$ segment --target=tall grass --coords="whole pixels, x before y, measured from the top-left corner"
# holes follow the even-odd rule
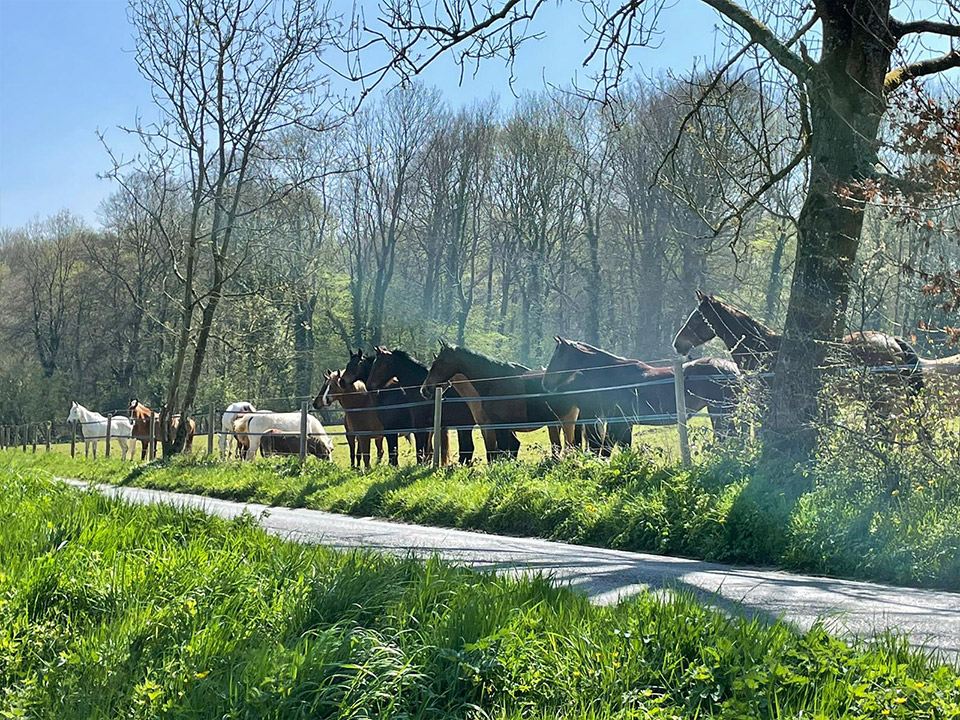
[[[487,576],[434,561],[425,563],[290,544],[267,536],[248,518],[230,522],[164,506],[136,507],[48,483],[36,473],[3,471],[0,498],[0,716],[56,718],[381,718],[502,717],[639,718],[950,717],[960,711],[960,681],[956,669],[934,665],[891,636],[868,649],[854,649],[817,627],[804,634],[721,615],[681,596],[663,602],[647,595],[611,608],[592,607],[583,596],[551,588],[545,581]]]
[[[302,468],[293,461],[261,460],[251,464],[192,456],[132,467],[115,460],[92,462],[55,455],[0,453],[0,458],[16,467],[35,467],[51,474],[217,496],[230,499],[382,517],[420,523],[729,562],[766,565],[830,575],[960,591],[960,459],[946,454],[933,456],[924,449],[864,452],[863,448],[836,447],[805,468],[763,463],[748,449],[734,453],[722,450],[702,454],[693,468],[684,468],[654,452],[622,452],[607,462],[581,455],[535,463],[503,463],[465,468],[379,467],[362,474],[328,463],[311,462]]]

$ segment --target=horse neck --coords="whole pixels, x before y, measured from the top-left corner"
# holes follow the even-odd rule
[[[362,382],[358,381],[349,386],[351,387],[345,390],[341,389],[335,394],[331,393],[332,399],[338,401],[342,407],[349,409],[368,407],[373,406],[373,401]]]
[[[394,356],[395,371],[391,374],[397,378],[400,385],[406,388],[415,385],[419,387],[427,376],[428,372],[427,368],[410,358],[399,356]]]
[[[711,324],[715,333],[731,352],[738,348],[743,354],[773,350],[779,347],[780,336],[762,324],[745,313],[735,313],[724,307],[714,308],[719,320],[715,325]]]
[[[77,411],[78,419],[83,423],[87,423],[99,421],[105,421],[106,417],[98,413],[89,410],[82,406],[77,405]]]

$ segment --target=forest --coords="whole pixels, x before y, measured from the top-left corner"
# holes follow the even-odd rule
[[[276,167],[266,167],[241,202],[258,211],[241,214],[224,282],[222,310],[214,318],[195,405],[255,399],[307,397],[319,387],[324,370],[344,366],[350,347],[401,346],[428,361],[441,337],[499,357],[537,366],[549,359],[555,334],[581,339],[630,357],[652,360],[672,357],[672,337],[696,303],[697,289],[717,294],[775,328],[782,327],[790,281],[803,172],[717,232],[734,203],[736,167],[748,178],[756,137],[779,149],[790,141],[776,137],[776,118],[755,116],[758,88],[732,88],[727,102],[676,131],[692,102],[689,82],[630,82],[614,106],[602,107],[559,92],[523,96],[509,105],[494,100],[465,109],[450,108],[436,89],[421,86],[399,89],[328,131],[283,138],[296,152]],[[180,326],[184,238],[171,232],[189,225],[188,191],[173,177],[155,177],[132,171],[99,209],[99,227],[89,227],[66,210],[3,234],[0,264],[3,347],[0,363],[0,422],[8,424],[65,416],[71,399],[117,411],[132,397],[162,405]],[[869,210],[847,326],[908,335],[927,356],[950,354],[948,329],[957,319],[925,290],[930,274],[960,266],[960,252],[953,233],[918,222],[906,222],[879,207]],[[203,257],[198,266],[197,315],[213,278],[211,258]]]

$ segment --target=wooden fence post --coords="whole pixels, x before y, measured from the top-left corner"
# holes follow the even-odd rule
[[[25,453],[27,452],[28,438],[28,425],[23,425],[23,433],[20,439],[22,444],[22,452]]]
[[[106,440],[105,457],[109,459],[111,452],[111,447],[110,449],[112,434],[112,417],[113,417],[112,413],[107,416],[106,435]]]
[[[433,451],[433,466],[435,469],[441,467],[442,453],[442,403],[443,391],[439,384],[435,389],[434,406]]]
[[[51,450],[52,440],[52,433],[53,421],[47,421],[46,435],[45,450],[48,454]]]
[[[71,428],[70,449],[70,454],[71,458],[75,458],[76,441],[76,437],[77,427],[76,420],[70,423]]]
[[[301,463],[305,462],[307,454],[308,436],[307,437],[308,414],[308,408],[309,406],[307,401],[303,401],[301,404],[300,431],[300,439],[299,458]]]
[[[691,462],[687,423],[687,411],[685,399],[685,386],[683,370],[683,359],[678,357],[674,361],[673,366],[675,378],[675,394],[677,414],[677,427],[679,439],[681,459],[684,466],[689,466]]]
[[[214,451],[215,421],[215,405],[212,401],[209,406],[208,423],[208,434],[207,451],[208,455],[212,456]]]
[[[156,459],[156,413],[151,410],[150,421],[149,419],[148,457],[151,462]]]
[[[36,455],[38,440],[38,434],[39,430],[37,424],[34,424],[32,430],[32,453]]]

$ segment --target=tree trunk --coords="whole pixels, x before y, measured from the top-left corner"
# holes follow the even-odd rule
[[[838,340],[842,335],[864,215],[857,183],[875,174],[878,128],[885,108],[884,79],[895,42],[888,29],[889,2],[857,4],[835,0],[818,4],[824,32],[823,54],[807,82],[812,130],[810,141],[810,184],[799,219],[795,269],[782,342],[778,358],[763,438],[768,448],[799,458],[810,456],[817,441],[818,392],[823,382],[818,368],[826,355],[825,341]]]

